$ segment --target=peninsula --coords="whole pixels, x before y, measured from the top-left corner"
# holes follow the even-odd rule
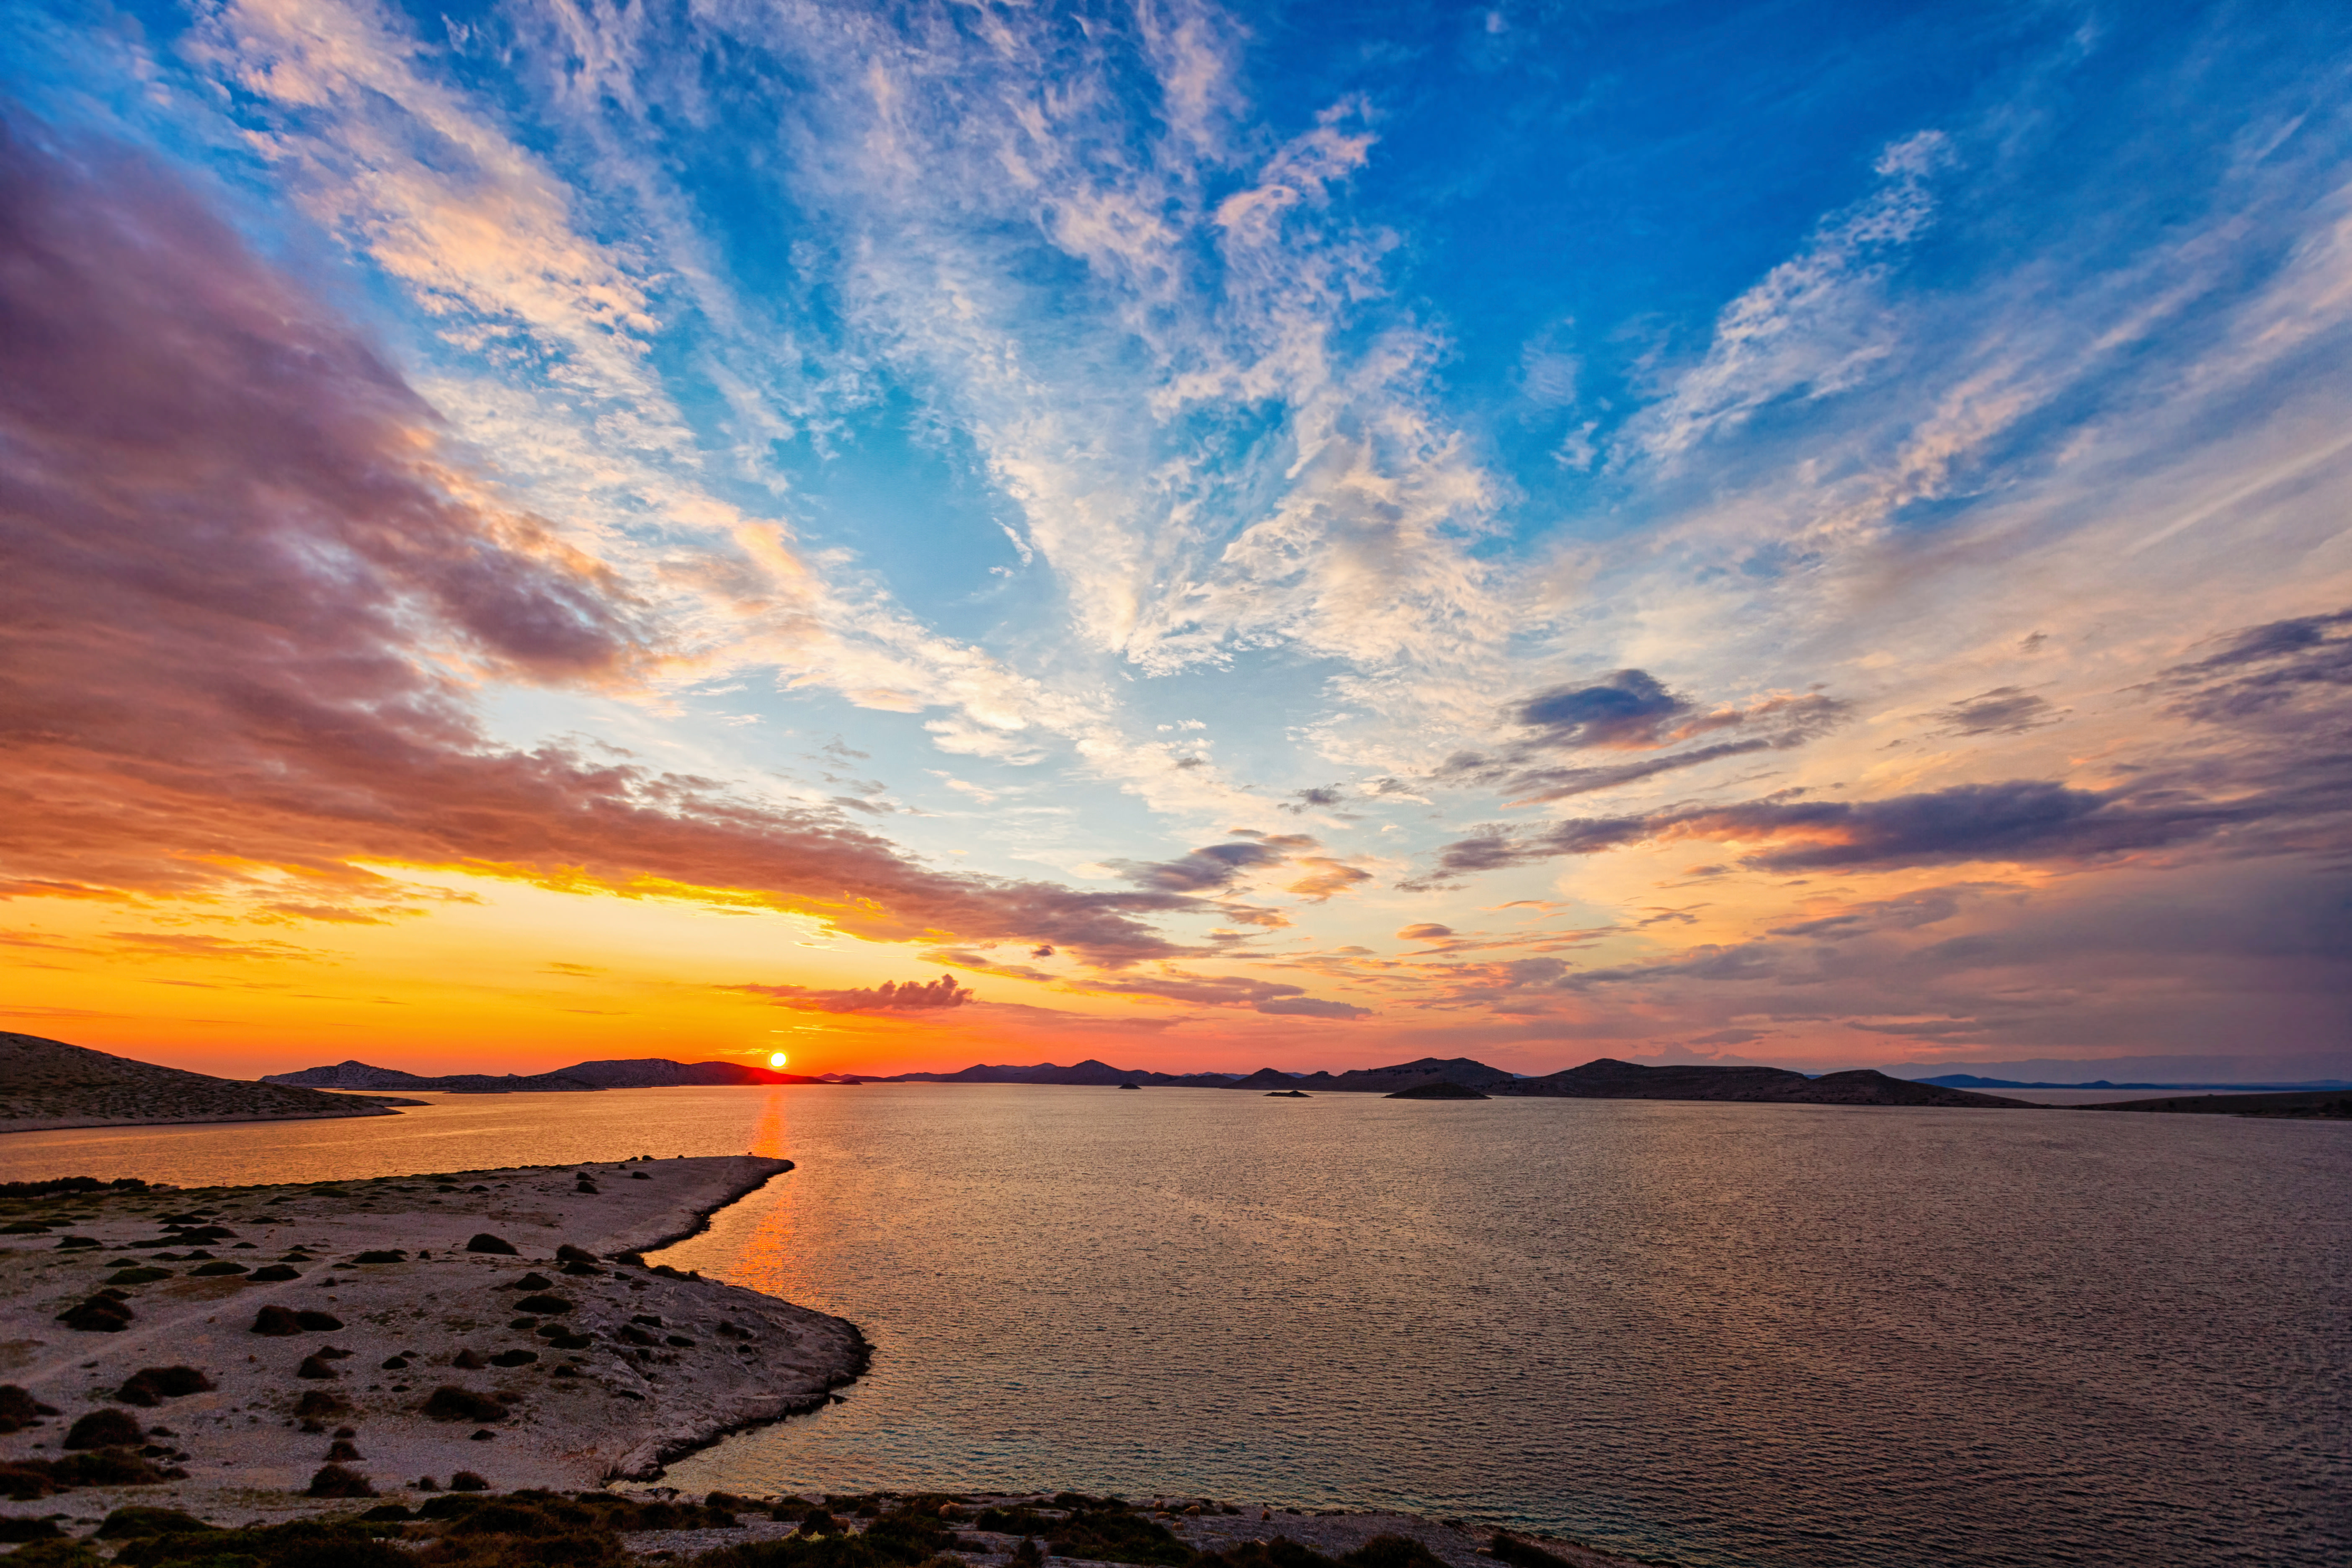
[[[330,1463],[345,1470],[344,1496],[469,1472],[495,1486],[595,1487],[614,1477],[641,1476],[729,1431],[813,1407],[863,1369],[867,1351],[853,1324],[747,1289],[645,1266],[638,1251],[695,1232],[713,1212],[793,1168],[789,1160],[733,1156],[463,1172],[301,1185],[156,1190],[138,1184],[0,1197],[0,1402],[16,1408],[20,1424],[0,1437],[0,1468],[49,1466],[53,1489],[79,1488],[70,1452],[121,1445],[129,1454],[114,1470],[161,1482],[173,1506],[241,1514],[251,1491],[301,1495]],[[43,1405],[58,1412],[53,1424],[29,1418]]]
[[[315,1089],[226,1079],[142,1062],[26,1034],[0,1033],[0,1132],[161,1123],[301,1120],[390,1115],[396,1106],[418,1101],[320,1092]]]

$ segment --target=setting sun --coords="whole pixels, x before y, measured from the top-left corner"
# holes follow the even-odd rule
[[[785,1052],[778,1051],[772,1054],[770,1059],[772,1068],[780,1069],[785,1066],[787,1058]]]

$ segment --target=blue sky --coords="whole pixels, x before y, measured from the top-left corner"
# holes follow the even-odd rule
[[[13,852],[24,932],[105,957],[45,888],[102,889],[163,931],[283,920],[287,881],[362,867],[384,910],[568,882],[772,916],[726,947],[742,984],[784,988],[712,1029],[760,1036],[776,1005],[864,1020],[843,1050],[908,1063],[1106,1054],[1178,1065],[1345,1065],[1436,1051],[1538,1071],[1604,1055],[1822,1065],[2182,1054],[2319,1060],[2347,1039],[2345,838],[2352,193],[2345,179],[2352,17],[2323,5],[1307,6],[379,5],[342,0],[22,6],[7,18],[11,137],[26,186],[115,217],[45,252],[102,286],[132,237],[203,213],[244,247],[204,276],[374,357],[408,401],[335,472],[402,476],[520,596],[509,603],[350,543],[360,512],[147,495],[41,592],[76,595],[207,695],[160,681],[142,700],[221,712],[245,765],[343,800],[338,735],[390,710],[352,690],[266,734],[221,693],[299,666],[291,611],[239,610],[279,637],[248,670],[195,620],[167,642],[135,596],[190,604],[142,544],[210,504],[269,562],[366,557],[353,605],[394,605],[364,647],[456,727],[401,736],[456,771],[257,833],[266,850],[149,837],[148,862],[69,848],[84,829],[27,827]],[[469,769],[534,756],[640,826],[465,836]],[[121,745],[74,731],[50,790],[121,799],[206,770],[203,737],[133,768]],[[855,997],[945,965],[971,994],[918,1020]],[[745,837],[739,880],[662,847],[671,821]],[[59,711],[96,676],[58,644],[33,664]],[[22,451],[83,437],[54,398],[11,429]],[[89,1028],[194,1042],[178,1014],[138,1007]],[[425,984],[397,954],[336,949],[377,988]],[[31,540],[75,533],[62,490],[19,504]],[[709,976],[631,972],[613,1016]],[[303,407],[358,406],[311,346]],[[208,331],[198,287],[142,332]],[[646,905],[587,893],[621,950]],[[1070,937],[1069,910],[1118,908],[1124,935]],[[554,917],[512,909],[506,939],[537,953]],[[270,1030],[350,1026],[273,1011]]]

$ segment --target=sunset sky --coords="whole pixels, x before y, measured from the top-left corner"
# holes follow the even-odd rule
[[[2336,4],[1051,5],[567,0],[398,6],[359,0],[26,1],[0,13],[0,941],[2,1027],[239,1076],[341,1060],[505,1072],[613,1056],[765,1059],[818,1073],[1098,1058],[1167,1070],[1361,1067],[1433,1054],[1541,1072],[1602,1056],[1822,1067],[2185,1055],[2352,1077],[2352,13]]]

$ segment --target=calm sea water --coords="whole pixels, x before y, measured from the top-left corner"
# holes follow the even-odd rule
[[[0,1178],[76,1173],[191,1182],[294,1180],[645,1153],[781,1152],[801,1166],[667,1255],[677,1262],[852,1318],[877,1346],[872,1373],[824,1414],[732,1439],[673,1468],[678,1485],[761,1490],[1060,1486],[1327,1506],[1375,1504],[1546,1530],[1684,1564],[2331,1563],[2352,1560],[2352,1127],[2205,1118],[1572,1101],[1399,1102],[1349,1095],[1283,1101],[1217,1091],[877,1086],[446,1099],[398,1120],[10,1136],[0,1140]]]

